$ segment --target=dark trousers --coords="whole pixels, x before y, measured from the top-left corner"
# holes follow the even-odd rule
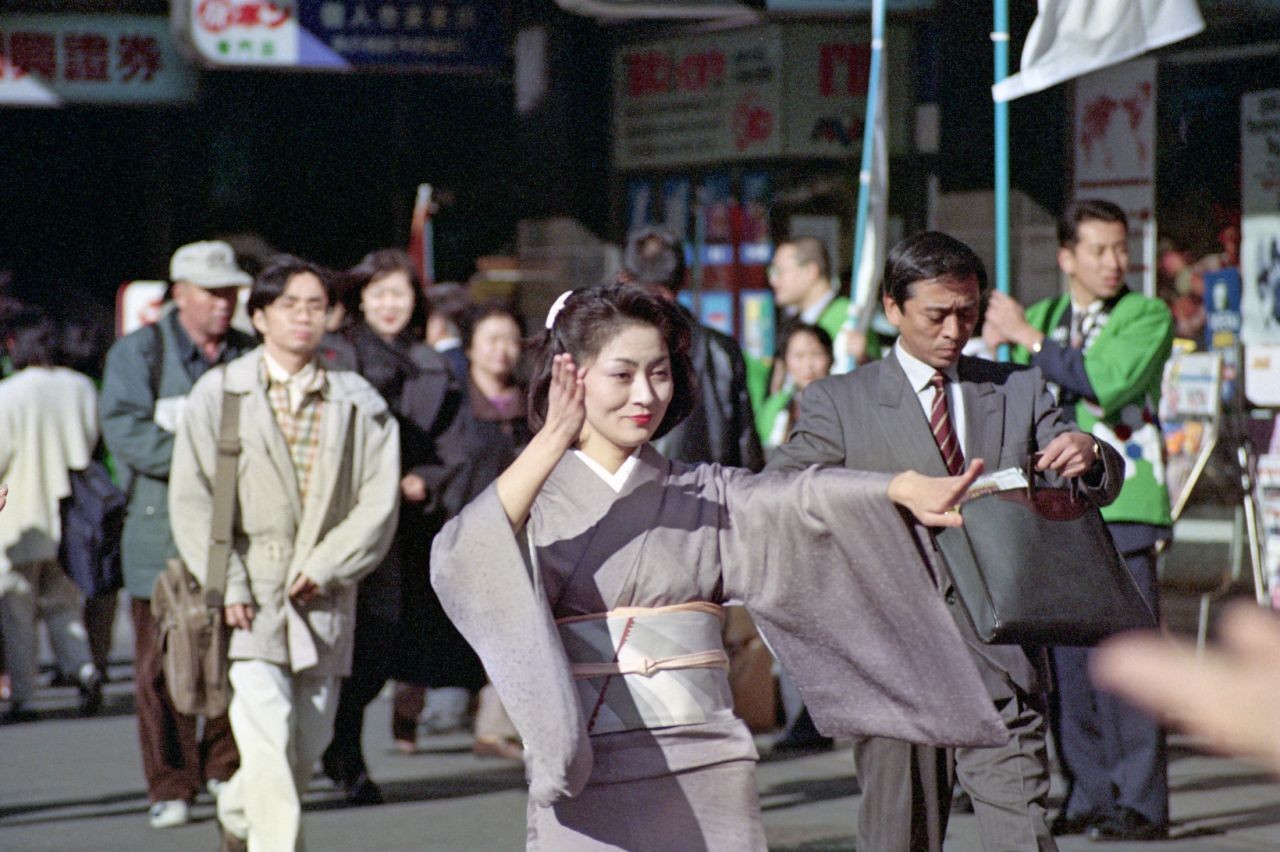
[[[91,656],[94,664],[103,675],[107,675],[119,592],[111,591],[85,599],[83,618],[88,637]]]
[[[1092,648],[1058,647],[1050,649],[1055,684],[1053,729],[1062,772],[1069,786],[1062,812],[1072,816],[1112,814],[1117,806],[1126,806],[1160,826],[1168,823],[1167,751],[1164,732],[1156,722],[1113,695],[1096,689],[1087,675]],[[1144,597],[1158,615],[1158,594],[1154,548],[1125,555],[1125,561]]]
[[[159,649],[157,625],[152,615],[149,601],[135,599],[130,602],[135,636],[135,688],[140,748],[149,797],[152,802],[177,800],[192,801],[207,779],[228,780],[239,766],[239,756],[227,716],[206,719],[202,731],[198,731],[199,717],[183,715],[175,710],[166,688]]]
[[[335,782],[349,783],[368,770],[363,757],[362,738],[365,708],[378,694],[389,678],[394,660],[396,626],[394,622],[361,610],[356,621],[351,675],[342,680],[334,724],[333,737],[321,760],[324,770]]]

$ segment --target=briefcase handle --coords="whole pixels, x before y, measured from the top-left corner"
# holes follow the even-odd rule
[[[1026,495],[1029,505],[1035,505],[1036,479],[1037,472],[1036,463],[1042,455],[1042,452],[1028,454],[1025,470],[1025,477],[1027,482]],[[1072,502],[1083,500],[1078,481],[1078,477],[1069,477],[1067,481],[1067,489]]]

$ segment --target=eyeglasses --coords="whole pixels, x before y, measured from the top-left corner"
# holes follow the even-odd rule
[[[286,297],[277,300],[269,305],[268,307],[277,309],[282,314],[295,314],[300,312],[307,316],[320,315],[327,315],[332,307],[327,301],[317,299],[313,300],[301,300],[290,297]]]

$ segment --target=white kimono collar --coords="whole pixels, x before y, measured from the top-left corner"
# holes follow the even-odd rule
[[[639,462],[639,450],[632,453],[614,473],[610,473],[601,465],[576,448],[572,450],[576,457],[580,460],[607,485],[616,493],[620,493]]]

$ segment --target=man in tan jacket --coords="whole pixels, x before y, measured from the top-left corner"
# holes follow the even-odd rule
[[[231,725],[241,752],[241,766],[218,799],[225,849],[302,849],[300,800],[314,764],[331,737],[339,679],[350,672],[357,581],[380,562],[394,534],[401,468],[397,425],[377,391],[353,372],[325,369],[315,359],[330,302],[328,287],[320,269],[296,258],[282,258],[260,272],[249,297],[249,312],[264,345],[200,379],[189,396],[177,434],[169,489],[174,538],[193,575],[205,581],[218,427],[224,392],[240,396],[238,481],[234,545],[227,571],[224,614],[230,628]]]

